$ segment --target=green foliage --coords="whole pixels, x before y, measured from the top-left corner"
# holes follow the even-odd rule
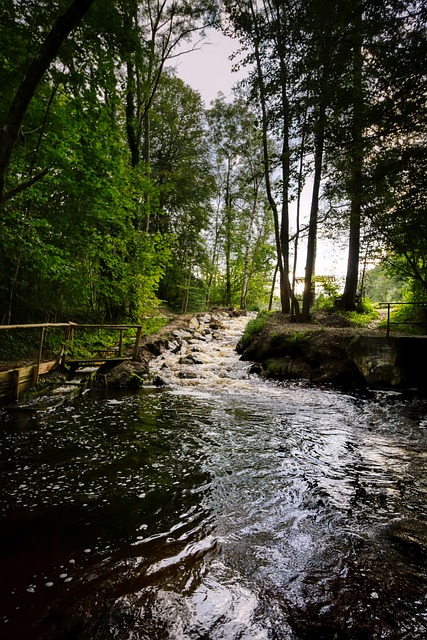
[[[315,301],[315,305],[318,309],[327,310],[331,310],[335,308],[335,302],[339,294],[340,289],[340,285],[336,282],[323,281],[322,284],[322,292],[317,296]]]
[[[273,378],[275,380],[282,380],[289,379],[293,377],[293,365],[292,360],[289,356],[289,358],[281,358],[277,359],[273,358],[267,360],[265,364],[264,373],[265,377],[269,378]]]
[[[240,345],[244,348],[253,340],[253,338],[261,333],[266,325],[270,314],[267,312],[261,312],[257,317],[250,320],[247,324],[245,328],[244,333],[240,341]]]
[[[297,331],[290,334],[271,334],[270,338],[269,349],[278,356],[283,356],[298,357],[304,353],[312,338],[311,334],[306,332],[299,332]]]
[[[391,273],[389,268],[384,265],[378,265],[367,271],[365,277],[365,293],[366,297],[374,302],[397,302],[401,300],[404,294],[405,284],[401,274],[397,273]]]
[[[427,334],[427,303],[422,303],[416,304],[408,303],[392,307],[390,317],[390,333],[398,333],[418,335],[423,335]],[[388,321],[384,320],[381,326],[385,327]]]
[[[342,312],[342,314],[346,319],[350,321],[352,325],[361,327],[365,326],[378,319],[378,312],[374,306],[370,301],[365,299],[362,302],[359,310],[355,311],[346,312]]]

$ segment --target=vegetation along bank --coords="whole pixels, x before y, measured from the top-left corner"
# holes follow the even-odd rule
[[[345,389],[370,388],[413,389],[425,392],[427,388],[427,377],[422,363],[427,355],[427,338],[420,336],[386,336],[384,327],[377,321],[364,326],[354,326],[343,314],[322,313],[316,323],[294,325],[281,313],[262,314],[248,323],[246,330],[237,347],[242,359],[256,362],[252,371],[277,380],[301,379],[320,384],[328,384]]]

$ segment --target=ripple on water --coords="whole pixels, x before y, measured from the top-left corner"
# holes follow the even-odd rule
[[[176,382],[166,389],[148,389],[132,395],[94,396],[28,427],[7,422],[0,438],[1,457],[3,553],[0,568],[10,578],[0,589],[3,617],[8,619],[8,637],[20,637],[34,624],[40,640],[55,639],[84,628],[93,640],[119,639],[270,638],[301,640],[308,638],[421,638],[426,636],[427,550],[426,407],[424,402],[412,403],[400,395],[360,398],[297,384],[275,384],[249,376],[247,368],[228,347],[219,349],[212,362],[222,358],[230,376]]]

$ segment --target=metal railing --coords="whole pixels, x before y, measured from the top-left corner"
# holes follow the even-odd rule
[[[377,306],[387,309],[387,318],[386,333],[386,337],[389,337],[390,333],[390,329],[391,325],[416,325],[424,327],[424,334],[427,334],[427,302],[422,302],[418,303],[412,302],[382,302]],[[423,319],[416,321],[391,321],[391,308],[393,307],[404,306],[408,305],[416,307],[423,307]]]

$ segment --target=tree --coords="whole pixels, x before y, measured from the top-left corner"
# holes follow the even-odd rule
[[[152,212],[150,229],[172,238],[174,245],[173,259],[160,285],[160,295],[185,312],[193,303],[191,293],[193,283],[196,288],[194,298],[204,298],[204,292],[200,291],[200,278],[196,275],[199,265],[204,263],[206,249],[202,233],[207,229],[211,210],[211,201],[214,191],[214,180],[210,164],[205,115],[200,95],[171,73],[163,73],[151,110],[151,131],[152,143],[150,176],[158,191],[158,206],[156,211]]]
[[[33,97],[46,71],[56,57],[62,44],[71,32],[76,28],[95,0],[74,0],[63,14],[59,15],[50,31],[41,45],[37,54],[33,59],[12,100],[10,107],[1,127],[0,146],[0,205],[21,191],[29,187],[46,174],[46,169],[6,191],[6,181],[11,155],[26,113]]]
[[[268,213],[263,178],[262,136],[256,124],[256,117],[248,108],[247,100],[242,96],[236,97],[233,102],[227,103],[221,94],[212,104],[207,114],[209,124],[213,159],[216,168],[218,195],[218,206],[215,217],[215,234],[211,243],[213,248],[212,263],[216,263],[216,271],[221,281],[221,265],[224,278],[224,290],[221,302],[228,306],[239,304],[242,309],[246,308],[254,275],[254,265],[258,264],[263,275],[270,270],[268,252],[265,245],[266,237],[270,235],[270,227],[267,222]],[[211,287],[213,276],[211,270],[208,288]]]

